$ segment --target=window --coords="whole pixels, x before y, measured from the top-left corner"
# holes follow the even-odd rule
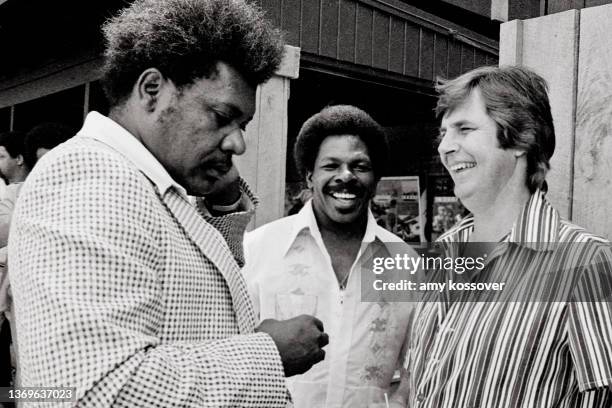
[[[28,131],[33,127],[43,122],[56,122],[61,123],[70,127],[77,131],[82,126],[85,92],[85,85],[82,85],[22,103],[15,106],[14,119],[14,130]]]

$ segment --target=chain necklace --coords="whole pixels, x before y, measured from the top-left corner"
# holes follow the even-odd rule
[[[350,275],[350,271],[349,271],[342,280],[339,284],[341,290],[342,290],[346,289],[346,285],[349,277]]]

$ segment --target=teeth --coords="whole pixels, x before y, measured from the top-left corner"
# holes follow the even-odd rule
[[[355,194],[347,193],[339,193],[335,192],[337,193],[332,193],[332,195],[334,198],[341,199],[355,199],[356,197],[356,195]]]
[[[450,169],[455,172],[461,170],[475,167],[477,165],[473,162],[461,162],[463,163],[458,163],[451,166]]]

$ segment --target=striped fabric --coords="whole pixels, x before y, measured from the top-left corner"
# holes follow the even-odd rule
[[[464,292],[462,302],[447,292],[422,301],[417,309],[406,361],[410,382],[409,407],[451,407],[612,407],[612,304],[609,297],[612,283],[612,253],[609,243],[560,218],[539,190],[530,199],[509,235],[490,253],[484,269],[472,278],[473,282],[502,280],[514,273],[521,296],[508,301],[488,302],[469,301],[470,294]],[[453,252],[468,240],[473,228],[473,218],[469,217],[439,239]],[[564,301],[547,302],[542,300],[555,290],[562,290],[569,279],[573,290]],[[554,275],[560,266],[571,274]],[[447,280],[452,278],[452,271],[441,271]]]

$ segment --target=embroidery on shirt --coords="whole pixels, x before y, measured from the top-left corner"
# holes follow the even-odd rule
[[[382,380],[383,374],[383,367],[379,365],[376,365],[372,366],[366,366],[365,369],[365,374],[364,379],[368,381],[375,382],[379,382]]]
[[[288,266],[288,273],[294,276],[298,276],[303,277],[310,275],[310,266],[309,266],[305,264],[292,264]]]
[[[394,335],[397,328],[397,322],[395,322],[392,305],[385,301],[381,301],[376,304],[377,311],[373,313],[371,321],[368,330],[369,343],[368,348],[371,353],[367,356],[363,370],[360,376],[363,381],[378,385],[382,384],[385,380],[384,376],[386,371],[385,365],[381,363],[389,360],[387,355],[393,347],[389,347],[389,341],[396,341],[388,337]]]

